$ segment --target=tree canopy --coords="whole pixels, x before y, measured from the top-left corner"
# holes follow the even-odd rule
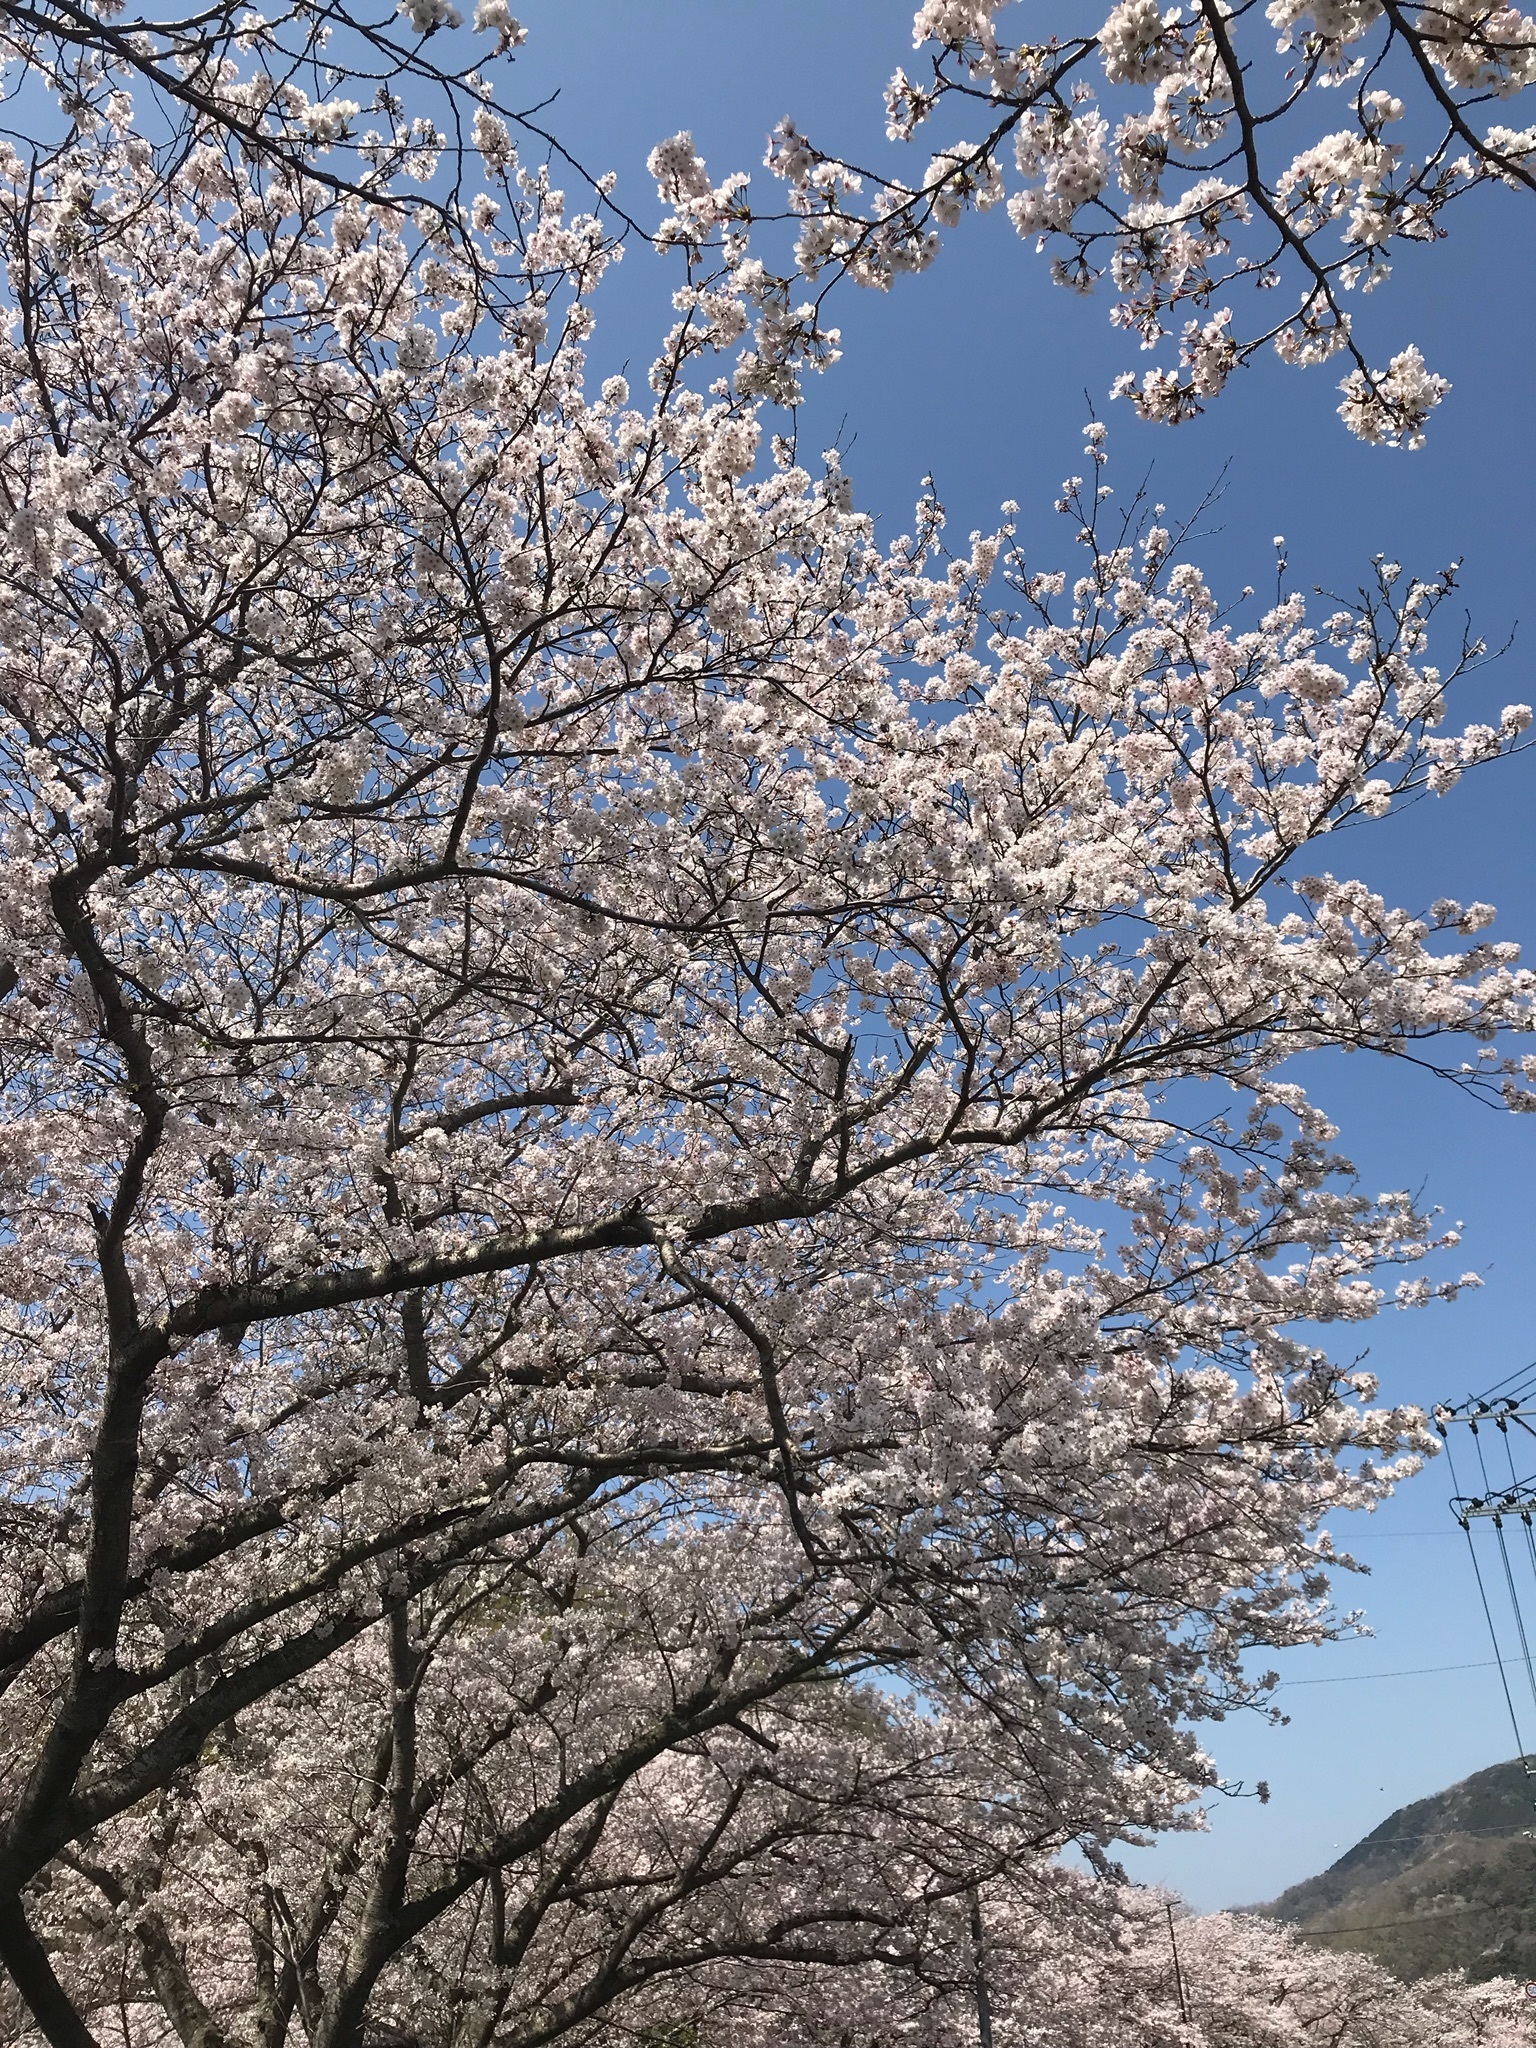
[[[1347,1350],[1361,1320],[1465,1284],[1412,1269],[1454,1243],[1407,1194],[1364,1195],[1290,1063],[1319,1047],[1379,1052],[1529,1108],[1531,979],[1478,902],[1407,912],[1325,865],[1320,841],[1514,750],[1532,714],[1458,723],[1455,687],[1484,651],[1440,617],[1454,583],[1379,563],[1358,602],[1215,595],[1163,507],[1110,508],[1100,422],[1060,500],[1071,574],[1024,561],[1013,511],[956,545],[933,493],[884,541],[834,461],[806,465],[779,404],[829,351],[680,138],[653,159],[683,251],[675,323],[639,391],[588,364],[593,302],[622,230],[600,181],[570,200],[477,81],[421,54],[448,11],[380,25],[330,12],[146,23],[6,5],[6,34],[62,99],[54,141],[0,155],[0,518],[0,1082],[1,1510],[0,1933],[18,2043],[526,2048],[558,2040],[900,2042],[1105,2040],[1380,2043],[1524,2041],[1507,1986],[1388,1995],[1379,1972],[1240,1923],[1187,1937],[1207,2017],[1165,1982],[1172,1925],[1116,1879],[1112,1845],[1182,1823],[1212,1776],[1198,1724],[1269,1695],[1247,1655],[1328,1635],[1329,1512],[1374,1502],[1434,1444],[1422,1411],[1385,1405]],[[459,152],[402,98],[389,131],[327,171],[359,108],[258,68],[335,32],[334,56],[474,114]],[[1172,79],[1152,43],[1210,67],[1228,16],[1145,35],[1126,7],[1077,56]],[[992,12],[928,7],[918,25],[981,78]],[[1510,85],[1527,29],[1476,18]],[[517,24],[482,4],[476,26],[511,51]],[[1308,58],[1308,92],[1356,31]],[[801,193],[847,194],[809,158]]]

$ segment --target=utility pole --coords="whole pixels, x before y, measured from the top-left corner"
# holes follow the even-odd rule
[[[975,1994],[979,2048],[994,2048],[990,1999],[985,1966],[984,1938],[979,1893],[974,1884],[969,1887],[970,1932],[972,1940]]]
[[[1165,1900],[1165,1909],[1167,1917],[1173,1966],[1175,1985],[1181,2019],[1187,2022],[1190,2016],[1187,2005],[1176,1941],[1175,1925],[1172,1910],[1171,1900]]]

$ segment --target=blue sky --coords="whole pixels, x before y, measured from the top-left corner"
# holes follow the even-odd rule
[[[846,359],[809,393],[802,446],[842,445],[859,504],[901,532],[923,474],[932,473],[957,531],[990,522],[1003,498],[1019,500],[1021,538],[1040,567],[1068,554],[1051,507],[1061,477],[1079,469],[1086,394],[1110,425],[1111,477],[1124,493],[1151,470],[1153,497],[1190,510],[1227,470],[1196,557],[1229,590],[1270,577],[1275,533],[1287,535],[1294,581],[1353,590],[1377,550],[1425,573],[1460,555],[1466,606],[1490,641],[1516,632],[1512,651],[1464,691],[1463,717],[1536,696],[1536,605],[1532,601],[1536,274],[1530,205],[1502,192],[1467,201],[1440,247],[1410,254],[1361,314],[1367,354],[1378,364],[1412,340],[1454,385],[1418,454],[1354,443],[1335,419],[1337,367],[1298,372],[1268,360],[1241,374],[1208,416],[1177,429],[1145,427],[1105,397],[1115,373],[1145,362],[1108,324],[1108,300],[1066,294],[998,214],[967,223],[932,270],[883,296],[846,289],[836,307]],[[1365,1606],[1375,1636],[1285,1657],[1281,1729],[1249,1716],[1209,1731],[1209,1747],[1230,1779],[1270,1781],[1273,1799],[1217,1801],[1208,1835],[1175,1838],[1126,1859],[1136,1877],[1177,1885],[1200,1909],[1260,1900],[1324,1866],[1395,1808],[1514,1751],[1506,1711],[1442,1458],[1374,1517],[1344,1520],[1336,1533],[1371,1569],[1340,1587],[1341,1604]],[[655,203],[643,158],[660,137],[690,127],[714,174],[759,167],[766,130],[783,115],[869,159],[888,160],[879,89],[909,49],[910,0],[520,0],[530,39],[517,68],[519,106],[561,91],[543,119],[595,169],[619,172],[619,196],[644,217]],[[1454,1305],[1386,1317],[1360,1334],[1387,1397],[1429,1403],[1479,1390],[1536,1356],[1536,1118],[1505,1117],[1394,1065],[1338,1057],[1309,1076],[1368,1184],[1419,1189],[1465,1229],[1462,1257],[1487,1283]],[[1330,860],[1414,908],[1442,894],[1499,905],[1497,936],[1536,942],[1536,756],[1472,776],[1452,795],[1330,844]],[[604,289],[590,352],[595,370],[643,369],[666,319],[675,268],[637,248]]]

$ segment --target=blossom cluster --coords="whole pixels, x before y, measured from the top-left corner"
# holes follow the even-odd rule
[[[1275,0],[1267,11],[1288,67],[1252,42],[1261,18],[1206,0],[1120,0],[1095,33],[1009,40],[1010,0],[919,7],[912,40],[928,61],[919,81],[898,69],[886,90],[889,138],[905,143],[946,111],[971,125],[935,152],[919,178],[861,176],[785,121],[771,138],[766,164],[788,189],[799,269],[822,286],[839,275],[886,290],[900,273],[926,268],[964,212],[1005,202],[1015,230],[1050,255],[1056,280],[1084,292],[1106,278],[1115,293],[1111,317],[1150,350],[1176,341],[1178,358],[1116,384],[1145,418],[1174,422],[1202,409],[1234,369],[1268,346],[1298,365],[1340,354],[1351,360],[1339,416],[1362,438],[1417,446],[1445,380],[1407,375],[1401,351],[1387,371],[1372,368],[1355,337],[1350,294],[1371,292],[1389,276],[1395,243],[1437,240],[1450,202],[1483,183],[1536,190],[1532,132],[1487,120],[1487,108],[1536,84],[1536,20],[1507,5],[1467,0],[1388,9],[1378,0]],[[1009,153],[1018,176],[1010,192],[1004,166]],[[978,101],[986,112],[979,133],[970,120]]]
[[[1459,1293],[1457,1236],[1402,1191],[1363,1187],[1292,1062],[1319,1048],[1407,1057],[1526,1108],[1535,981],[1480,903],[1401,908],[1327,862],[1322,844],[1521,746],[1528,706],[1455,725],[1450,701],[1480,650],[1431,658],[1454,573],[1416,580],[1384,560],[1357,604],[1226,604],[1157,513],[1113,519],[1101,423],[1061,497],[1075,575],[1027,560],[1013,509],[956,544],[930,487],[904,534],[882,542],[834,455],[808,466],[764,414],[816,333],[735,243],[714,273],[694,261],[647,379],[592,373],[593,295],[617,251],[487,107],[456,225],[218,138],[158,160],[121,105],[52,170],[0,149],[0,1045],[0,1490],[0,1961],[40,2024],[161,2041],[543,2043],[781,2019],[783,2038],[958,2040],[974,2018],[979,1950],[1022,2041],[1058,1986],[1149,1943],[1113,1876],[1113,1844],[1187,1824],[1215,1780],[1200,1724],[1270,1696],[1249,1656],[1333,1635],[1331,1517],[1375,1504],[1435,1446],[1427,1421],[1350,1362],[1363,1320]],[[690,254],[737,203],[678,136],[654,160]],[[1273,1942],[1263,1982],[1301,1983],[1336,2044],[1382,2001]],[[1498,2002],[1442,1986],[1413,2039],[1514,2041]],[[1221,320],[1188,337],[1191,376],[1225,375]],[[1200,2038],[1161,2002],[1169,2048]]]

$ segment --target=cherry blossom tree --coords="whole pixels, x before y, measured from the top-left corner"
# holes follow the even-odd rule
[[[483,242],[463,228],[485,146],[510,128],[574,173],[594,204],[612,243],[646,231],[613,199],[613,176],[587,172],[538,121],[537,110],[494,112],[498,90],[505,97],[525,31],[502,0],[477,0],[470,24],[448,0],[405,0],[398,6],[339,0],[261,8],[226,3],[133,15],[120,4],[77,5],[74,0],[0,0],[0,78],[5,84],[0,132],[26,160],[70,173],[88,140],[133,122],[137,146],[156,167],[144,190],[168,198],[193,159],[204,182],[222,177],[300,177],[313,199],[391,202],[413,257],[430,244],[451,246],[461,282],[478,316],[517,324],[519,299],[505,303],[503,290],[526,280],[526,271],[481,261]]]
[[[456,38],[464,20],[449,0],[409,0],[400,7],[376,9],[357,3],[259,9],[227,4],[132,15],[121,6],[91,6],[61,0],[5,0],[0,7],[0,58],[45,92],[13,96],[12,118],[50,155],[110,118],[116,92],[136,92],[154,117],[143,122],[144,137],[170,164],[224,136],[254,162],[299,169],[334,192],[388,190],[407,180],[441,223],[451,218],[451,205],[424,191],[437,157],[467,142],[477,107],[494,94],[501,60],[523,43],[525,32],[501,0],[478,0],[471,30]]]
[[[1191,1917],[1157,1894],[1123,1894],[1103,1937],[1072,1945],[1070,1970],[1049,1996],[1062,2021],[1033,2019],[1020,1995],[1029,1981],[1024,1969],[998,2002],[1011,2039],[1066,2048],[1228,2048],[1418,2048],[1517,2048],[1531,2039],[1529,2004],[1521,1986],[1506,1978],[1469,1986],[1459,1972],[1407,1985],[1366,1955],[1321,1949],[1294,1929],[1238,1913]]]
[[[1533,2036],[1523,1987],[1506,1978],[1469,1985],[1459,1972],[1406,1985],[1368,1956],[1320,1949],[1296,1930],[1233,1912],[1195,1918],[1165,1894],[1065,1881],[1050,1913],[990,1923],[985,1944],[985,2012],[994,2040],[1025,2048],[1359,2048],[1525,2048]],[[975,1980],[922,2007],[893,1973],[870,1970],[837,1977],[785,1973],[757,1983],[742,2009],[699,2004],[699,2042],[846,2043],[851,2048],[912,2039],[972,2048],[979,2034]],[[710,2021],[723,2009],[731,2013],[726,2027]],[[1063,1914],[1081,1915],[1068,1931]]]
[[[1513,104],[1536,80],[1536,20],[1502,0],[1196,0],[1126,0],[1074,27],[1022,18],[1015,0],[923,0],[912,21],[916,66],[896,69],[886,88],[887,136],[899,143],[932,136],[927,164],[904,175],[855,162],[783,120],[773,134],[765,163],[784,184],[796,230],[793,261],[776,269],[747,238],[774,215],[742,170],[713,185],[685,133],[659,145],[653,161],[670,214],[649,227],[615,199],[614,180],[574,161],[531,109],[505,109],[512,60],[526,33],[503,0],[477,0],[470,23],[450,0],[213,6],[141,15],[72,0],[0,0],[0,53],[50,89],[42,100],[64,116],[31,129],[50,155],[72,150],[128,90],[156,110],[144,129],[167,173],[220,136],[248,161],[303,175],[339,196],[411,195],[414,210],[451,238],[487,312],[498,309],[497,270],[480,268],[475,237],[458,233],[476,144],[487,123],[512,128],[578,176],[610,233],[723,253],[755,312],[758,389],[793,404],[795,359],[825,362],[839,341],[821,317],[830,287],[844,277],[880,288],[929,264],[965,212],[1003,205],[1019,235],[1050,254],[1056,280],[1084,292],[1109,279],[1113,320],[1164,359],[1115,383],[1144,418],[1177,422],[1201,410],[1239,367],[1270,346],[1289,364],[1344,363],[1340,417],[1364,440],[1417,446],[1448,385],[1410,341],[1376,367],[1355,334],[1354,300],[1387,280],[1399,248],[1441,239],[1452,202],[1485,185],[1536,190],[1536,133]]]
[[[826,462],[764,431],[762,382],[728,374],[763,301],[736,268],[693,273],[638,396],[588,372],[593,296],[616,251],[482,108],[482,188],[451,221],[247,154],[214,116],[168,158],[117,94],[58,162],[0,161],[0,1950],[34,2040],[523,2045],[610,2026],[673,2039],[701,1998],[747,2010],[764,1983],[880,1981],[909,2039],[974,2020],[983,1964],[1005,1928],[1063,1931],[1111,1914],[1116,1887],[1073,1883],[1051,1860],[1184,1821],[1213,1776],[1198,1724],[1264,1698],[1245,1653],[1319,1640],[1328,1608],[1329,1513],[1370,1504],[1434,1445],[1418,1410],[1374,1406],[1374,1382],[1349,1362],[1396,1275],[1455,1243],[1400,1192],[1371,1197],[1287,1063],[1326,1046],[1437,1067],[1529,1108],[1531,1067],[1496,1043],[1533,993],[1489,909],[1402,911],[1328,870],[1314,845],[1519,743],[1530,713],[1449,726],[1448,695],[1482,650],[1427,644],[1453,581],[1378,565],[1358,602],[1223,607],[1160,510],[1110,498],[1102,434],[1060,502],[1081,556],[1071,582],[1026,562],[1006,512],[952,550],[935,496],[886,544]],[[1410,1306],[1462,1283],[1404,1272],[1394,1298]]]
[[[1521,1986],[1506,1978],[1468,1985],[1457,1972],[1407,1986],[1371,1958],[1344,1950],[1319,1949],[1307,1936],[1246,1915],[1220,1914],[1177,1922],[1177,1938],[1183,2011],[1212,2048],[1308,2048],[1315,2042],[1338,2043],[1340,2048],[1407,2048],[1419,2042],[1510,2048],[1531,2039],[1530,2004]],[[1143,1968],[1162,1953],[1165,1980],[1171,1953],[1155,1918],[1142,1908]]]
[[[829,282],[843,276],[886,290],[900,273],[925,269],[963,213],[1003,205],[1019,235],[1051,254],[1055,279],[1082,292],[1109,278],[1114,322],[1172,359],[1116,383],[1144,418],[1175,422],[1199,411],[1262,348],[1301,366],[1337,357],[1347,366],[1340,417],[1365,440],[1418,445],[1428,416],[1449,387],[1410,343],[1376,369],[1355,336],[1350,294],[1371,292],[1388,277],[1397,247],[1441,238],[1451,202],[1485,184],[1536,190],[1536,127],[1511,125],[1509,104],[1536,82],[1536,20],[1502,0],[1270,0],[1183,0],[1125,0],[1077,31],[1001,0],[924,0],[913,21],[916,70],[897,69],[886,88],[887,135],[900,142],[940,129],[925,167],[903,176],[852,163],[783,122],[767,154],[799,219],[797,267],[822,288],[798,324],[814,329]]]

